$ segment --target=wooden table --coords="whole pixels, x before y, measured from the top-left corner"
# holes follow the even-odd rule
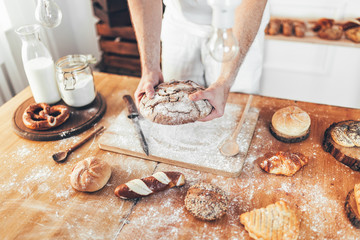
[[[322,149],[321,143],[325,129],[332,123],[343,120],[360,118],[360,110],[264,97],[255,95],[252,106],[260,108],[260,115],[242,174],[237,178],[227,178],[210,174],[144,160],[100,150],[97,145],[98,136],[71,154],[67,162],[58,165],[51,158],[52,153],[65,149],[87,134],[90,130],[77,136],[56,141],[44,142],[31,141],[18,137],[12,130],[11,124],[12,114],[20,103],[32,96],[28,87],[0,108],[0,151],[1,155],[0,182],[0,239],[237,239],[249,239],[248,234],[240,223],[238,216],[243,212],[262,207],[279,200],[284,200],[295,209],[301,221],[300,239],[357,239],[360,231],[352,227],[344,212],[344,199],[355,183],[360,182],[360,175],[337,161]],[[227,193],[231,202],[228,213],[221,220],[213,222],[202,222],[192,217],[184,207],[183,202],[187,189],[198,181],[207,181],[222,187]],[[178,170],[185,174],[187,181],[186,185],[180,188],[175,188],[138,200],[121,200],[112,193],[116,186],[132,179],[145,177],[162,170]],[[271,136],[268,127],[272,114],[278,109],[289,105],[296,105],[308,112],[312,120],[311,134],[308,140],[295,144],[281,143]],[[69,175],[74,165],[79,161],[90,156],[95,156],[109,162],[112,167],[113,173],[107,185],[100,191],[93,193],[81,193],[72,189],[69,182]],[[96,125],[104,125],[108,127],[125,107],[121,97],[125,94],[133,94],[139,79],[95,72],[96,88],[106,99],[108,108],[104,118]],[[280,150],[301,152],[310,158],[310,163],[292,177],[275,176],[265,173],[258,167],[256,159],[271,151]],[[247,98],[240,94],[231,94],[229,102],[244,104]]]

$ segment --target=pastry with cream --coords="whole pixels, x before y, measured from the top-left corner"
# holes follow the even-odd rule
[[[311,120],[309,115],[304,111],[300,108],[296,106],[289,106],[278,110],[275,112],[272,118],[270,125],[270,131],[274,137],[280,141],[287,143],[293,143],[300,142],[308,138],[310,131]]]

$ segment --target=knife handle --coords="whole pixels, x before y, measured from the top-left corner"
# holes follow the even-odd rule
[[[127,106],[129,114],[129,117],[137,117],[139,114],[137,110],[136,106],[131,96],[129,95],[125,95],[124,94],[123,99],[125,102]]]

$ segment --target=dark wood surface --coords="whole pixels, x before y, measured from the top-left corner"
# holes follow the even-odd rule
[[[35,102],[32,97],[21,103],[15,111],[13,115],[13,124],[12,124],[14,132],[20,136],[28,139],[38,141],[42,141],[57,140],[70,137],[79,134],[88,129],[93,125],[99,121],[104,114],[106,110],[106,101],[102,95],[98,93],[94,101],[90,104],[84,107],[78,108],[67,106],[69,107],[70,115],[69,119],[61,125],[55,128],[47,130],[41,131],[30,129],[25,126],[22,119],[22,116],[26,108],[31,104]],[[54,105],[67,105],[62,101],[59,102]]]

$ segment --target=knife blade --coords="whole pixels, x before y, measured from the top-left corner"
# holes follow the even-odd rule
[[[149,149],[148,145],[146,141],[139,122],[139,114],[136,106],[131,96],[129,95],[124,95],[123,98],[127,106],[128,110],[129,113],[128,118],[132,120],[133,123],[137,134],[140,141],[142,147],[147,156],[149,156]]]

